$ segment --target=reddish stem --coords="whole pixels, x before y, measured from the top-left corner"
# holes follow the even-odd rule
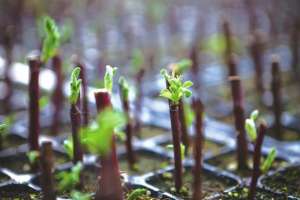
[[[81,121],[81,114],[76,104],[72,104],[71,106],[70,113],[71,123],[72,131],[73,149],[74,147],[73,156],[73,163],[75,164],[78,162],[82,162],[83,158],[83,153],[82,148],[80,143],[80,139],[79,132]]]
[[[39,73],[41,65],[40,59],[31,57],[30,56],[29,61],[30,76],[29,81],[29,131],[28,138],[29,146],[31,151],[34,150],[38,151],[39,149],[39,134],[40,130],[39,109]]]
[[[120,87],[121,95],[121,100],[124,112],[125,112],[127,118],[127,122],[125,132],[126,130],[126,141],[127,159],[129,167],[132,170],[134,170],[134,165],[136,161],[135,155],[133,150],[132,139],[133,131],[132,133],[133,128],[132,127],[132,123],[130,115],[130,108],[128,98],[122,93],[122,89]]]
[[[61,112],[63,108],[63,97],[64,99],[63,92],[63,79],[62,66],[62,62],[60,56],[57,55],[53,57],[52,62],[53,67],[56,78],[56,84],[54,92],[52,98],[52,103],[54,107],[54,109],[52,117],[51,134],[53,135],[57,135],[59,131],[59,124],[61,120]]]
[[[175,185],[176,192],[180,192],[180,190],[182,186],[182,163],[181,152],[180,141],[181,135],[180,131],[181,131],[179,116],[179,106],[176,104],[174,104],[170,103],[170,116],[171,120],[172,136],[173,146],[174,152],[173,150],[174,155],[175,169],[174,173]]]
[[[225,61],[228,62],[229,56],[233,53],[232,49],[233,51],[232,45],[233,47],[232,42],[232,35],[230,27],[229,22],[225,20],[223,23],[223,31],[225,39],[225,48],[226,46],[225,53]]]
[[[196,122],[195,126],[196,134],[194,142],[194,160],[195,164],[194,169],[194,183],[193,188],[194,186],[193,196],[193,200],[201,200],[202,198],[202,159],[203,139],[204,141],[203,132],[203,107],[202,103],[199,98],[193,102],[193,104],[196,115]]]
[[[274,130],[277,138],[280,139],[282,138],[282,125],[281,121],[282,113],[282,109],[281,90],[281,79],[279,65],[278,57],[273,57],[272,60],[272,79],[271,86],[273,98],[273,109],[275,122],[274,127],[275,128]]]
[[[137,89],[136,106],[136,114],[135,118],[136,122],[135,129],[136,133],[140,134],[137,136],[140,136],[141,126],[141,117],[142,113],[143,95],[143,86],[142,88],[143,83],[143,79],[145,75],[145,69],[143,68],[137,73],[136,77]]]
[[[199,60],[198,51],[198,47],[197,45],[193,45],[190,52],[190,59],[192,62],[192,66],[191,68],[193,81],[194,83],[194,87],[196,91],[199,91],[200,86],[200,82],[198,77],[199,73]],[[196,40],[196,44],[198,41],[199,40]]]
[[[185,153],[189,152],[188,151],[190,139],[188,133],[187,126],[185,118],[184,104],[182,98],[179,103],[179,107],[178,105],[179,111],[179,115],[181,131],[181,139],[183,144],[184,144],[186,152],[185,150]]]
[[[291,28],[290,46],[292,55],[291,68],[293,69],[292,74],[295,79],[298,80],[299,68],[299,31],[300,33],[299,28],[300,22],[298,22],[295,18],[295,20],[292,27]]]
[[[121,200],[123,199],[121,182],[120,179],[119,166],[116,151],[115,139],[113,136],[112,139],[111,152],[106,155],[102,155],[100,158],[101,169],[100,171],[99,186],[98,190],[96,192],[95,200]],[[108,91],[104,90],[102,90],[95,92],[95,94],[96,104],[98,112],[100,112],[107,108],[111,107],[110,95],[109,95]]]
[[[229,78],[231,84],[231,88],[233,99],[233,108],[235,123],[235,127],[237,134],[237,140],[236,149],[238,165],[238,168],[242,170],[247,168],[248,149],[246,136],[245,129],[244,105],[242,89],[240,78],[237,76],[233,76]]]
[[[258,136],[256,140],[254,150],[253,164],[252,179],[251,177],[250,189],[249,193],[248,200],[254,200],[255,198],[256,189],[257,181],[261,173],[260,169],[261,151],[262,146],[264,138],[265,133],[267,128],[265,124],[261,124],[259,128],[259,131]]]
[[[86,74],[85,65],[79,62],[77,62],[77,66],[79,66],[81,70],[80,75],[80,77],[82,81],[82,102],[83,120],[83,125],[86,126],[88,125],[89,121],[89,110],[88,103],[89,105],[88,98],[88,92],[87,83]]]
[[[53,165],[54,159],[52,147],[52,143],[50,142],[45,142],[42,144],[40,160],[41,172],[41,183],[43,195],[43,200],[55,200],[56,198],[54,187],[54,183],[52,175],[53,171],[53,169],[54,163]]]

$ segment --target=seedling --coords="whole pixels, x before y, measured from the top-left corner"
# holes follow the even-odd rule
[[[70,171],[64,171],[60,172],[56,175],[56,179],[60,182],[58,182],[58,187],[59,191],[63,192],[66,191],[71,191],[75,189],[75,187],[79,185],[80,183],[80,176],[83,166],[81,162],[78,162],[77,164],[72,167]]]
[[[30,151],[26,154],[28,158],[30,164],[33,165],[37,162],[40,155],[39,151]]]
[[[73,160],[74,154],[74,149],[73,142],[71,138],[64,140],[63,146],[65,151],[66,151],[67,154],[70,159]]]
[[[248,149],[246,136],[245,129],[244,106],[244,102],[243,97],[241,82],[240,78],[238,76],[229,77],[229,79],[231,84],[231,88],[233,100],[233,110],[235,123],[235,127],[237,134],[236,150],[237,156],[238,169],[240,170],[244,170],[248,168],[247,163],[248,153]]]
[[[248,199],[250,200],[254,200],[256,192],[256,189],[257,181],[259,177],[262,173],[266,173],[270,168],[276,157],[276,149],[272,148],[267,157],[264,161],[262,165],[260,165],[261,155],[261,150],[264,138],[265,133],[267,128],[264,122],[260,124],[259,128],[259,132],[257,136],[256,125],[255,123],[259,114],[257,110],[255,110],[251,115],[249,119],[246,120],[245,125],[248,135],[254,145],[253,167],[252,176],[249,190],[249,194]]]
[[[126,114],[127,122],[125,129],[126,135],[126,146],[129,169],[134,170],[134,168],[136,160],[135,155],[133,149],[132,140],[133,132],[133,128],[132,121],[130,115],[131,114],[130,110],[129,99],[128,100],[129,94],[129,86],[127,82],[124,77],[120,77],[119,81],[120,95],[121,100],[123,108],[124,113]]]
[[[11,127],[14,122],[14,115],[10,115],[6,117],[5,118],[2,123],[1,125],[0,123],[0,149],[4,148],[3,147],[3,141],[5,140],[9,133]]]
[[[78,108],[77,107],[77,102],[79,97],[81,85],[81,79],[79,79],[80,69],[81,68],[77,67],[72,71],[71,78],[70,87],[71,93],[69,99],[71,105],[70,114],[72,128],[72,132],[73,150],[73,160],[74,164],[78,162],[82,161],[83,155],[79,137],[79,132],[81,121],[81,114]]]
[[[179,116],[179,106],[180,100],[184,97],[188,97],[192,95],[192,92],[188,89],[194,84],[190,81],[182,82],[181,77],[174,74],[169,75],[166,70],[162,69],[161,73],[167,83],[167,88],[161,90],[160,95],[161,96],[169,100],[170,112],[172,132],[172,136],[174,151],[173,150],[175,162],[175,175],[174,173],[175,181],[175,188],[177,192],[180,192],[182,185],[182,168],[181,143],[180,138],[181,132]]]
[[[71,192],[71,196],[72,200],[91,200],[91,195],[86,193],[83,193],[75,190]]]
[[[137,188],[139,189],[136,189],[132,191],[131,192],[127,197],[126,200],[139,200],[144,199],[150,195],[151,194],[148,190],[141,188]]]
[[[115,74],[117,69],[116,67],[112,67],[109,65],[106,66],[106,71],[104,77],[104,87],[107,91],[111,93],[112,92],[113,84],[113,78]]]

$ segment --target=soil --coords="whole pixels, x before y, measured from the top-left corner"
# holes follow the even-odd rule
[[[225,154],[217,156],[211,159],[209,159],[206,161],[207,163],[220,168],[224,170],[226,170],[243,177],[250,177],[252,174],[252,167],[253,159],[252,154],[249,154],[249,157],[247,162],[250,167],[250,168],[246,170],[242,170],[242,171],[237,169],[236,155],[234,152],[230,152]],[[272,165],[271,170],[274,170],[283,167],[287,166],[289,164],[285,161],[280,159],[275,159],[274,163]]]
[[[300,140],[300,133],[292,130],[284,129],[283,129],[284,131],[282,135],[282,138],[277,138],[275,135],[275,131],[272,131],[275,129],[270,129],[267,134],[272,137],[278,140],[283,141],[295,141]]]
[[[221,153],[224,146],[223,144],[220,144],[210,140],[205,140],[204,145],[203,152],[206,154],[213,155],[217,155]],[[169,151],[171,150],[166,147],[169,144],[171,144],[171,142],[167,143],[163,143],[159,146],[163,146],[165,149],[165,150]],[[189,148],[189,151],[187,152],[191,153],[193,150],[193,144],[191,144]]]
[[[141,128],[140,137],[140,139],[145,140],[143,139],[148,139],[156,136],[166,134],[167,131],[163,129],[153,127],[149,126],[145,126]]]
[[[159,198],[155,196],[158,196],[152,193],[152,192],[148,190],[148,194],[142,195],[141,195],[135,199],[138,200],[169,200],[169,198],[159,197]],[[140,188],[142,189],[146,189],[147,191],[147,188],[145,188],[142,186],[134,186],[134,188],[129,188],[125,186],[124,187],[125,199],[129,198],[128,197],[134,189]]]
[[[6,181],[10,180],[10,177],[1,172],[0,173],[0,183],[6,182]]]
[[[0,167],[9,169],[16,173],[30,173],[30,166],[28,158],[26,154],[24,153],[20,153],[22,154],[18,154],[10,156],[6,156],[0,157]],[[68,158],[64,155],[60,153],[56,153],[56,152],[54,153],[55,159],[55,165],[58,165],[67,162]]]
[[[23,138],[17,135],[13,134],[8,134],[10,135],[7,135],[3,141],[2,146],[3,144],[2,149],[13,148],[11,147],[16,147],[27,142],[26,139]]]
[[[239,187],[229,192],[223,194],[219,197],[213,199],[215,200],[248,200],[248,192],[249,192],[248,188],[243,187]],[[287,200],[287,196],[282,195],[274,194],[270,192],[267,192],[263,190],[259,189],[257,189],[257,194],[256,192],[255,200]]]
[[[137,170],[133,171],[129,169],[127,160],[125,158],[121,159],[119,163],[121,171],[130,175],[141,175],[150,172],[152,172],[165,167],[169,164],[169,160],[160,156],[152,154],[145,152],[138,152],[137,155],[137,160],[138,158],[137,165]]]
[[[273,191],[288,194],[298,198],[300,198],[300,179],[299,181],[300,174],[300,170],[299,166],[292,166],[280,171],[275,173],[262,179],[262,181],[261,181],[263,185],[269,188]]]
[[[9,185],[1,187],[0,188],[0,194],[1,200],[33,200],[42,199],[42,198],[41,194],[28,187],[28,186],[16,184],[12,184],[14,185]]]
[[[190,169],[186,169],[188,170],[184,172],[183,177],[183,183],[184,183],[182,192],[178,193],[175,192],[173,177],[173,175],[169,172],[159,175],[149,179],[147,182],[148,182],[152,185],[160,189],[161,191],[166,192],[172,193],[172,194],[184,199],[190,199],[192,195],[193,174],[192,174]],[[203,174],[202,191],[203,199],[207,199],[214,195],[218,194],[229,188],[234,186],[237,184],[234,180],[224,177],[218,176],[215,174],[204,171]]]

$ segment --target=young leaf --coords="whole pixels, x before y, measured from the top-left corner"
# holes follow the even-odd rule
[[[251,119],[246,119],[245,124],[245,128],[248,135],[250,139],[250,140],[254,142],[256,140],[257,136],[257,132],[255,122]]]
[[[261,167],[261,169],[262,173],[266,173],[271,167],[277,155],[277,152],[275,148],[272,148],[267,157],[263,163]]]
[[[36,163],[36,162],[40,155],[39,152],[40,151],[36,151],[32,150],[34,151],[30,151],[26,154],[30,164],[32,164]]]
[[[166,79],[169,84],[169,87],[161,90],[160,95],[161,96],[168,99],[174,104],[178,104],[180,99],[183,97],[189,97],[193,94],[192,93],[189,89],[193,84],[191,81],[187,81],[183,83],[180,76],[175,76],[177,75],[173,74],[170,76],[165,69],[162,69],[160,73]]]
[[[254,110],[250,115],[250,119],[253,119],[251,120],[256,121],[259,115],[259,111],[258,110]]]
[[[45,39],[44,37],[43,43],[41,59],[44,62],[46,62],[57,53],[57,49],[59,48],[60,42],[60,34],[54,20],[48,16],[44,17],[44,27]]]
[[[124,98],[124,99],[128,99],[129,93],[129,87],[128,83],[124,77],[122,75],[119,79],[119,83],[121,91],[121,93]]]
[[[106,89],[110,92],[112,92],[113,84],[113,76],[115,75],[117,68],[115,67],[111,67],[110,65],[106,65],[106,71],[104,77],[104,85],[105,89]]]
[[[85,193],[83,193],[79,191],[74,190],[74,191],[71,192],[71,199],[74,200],[91,200],[91,194]]]
[[[80,88],[82,80],[80,79],[79,78],[80,73],[80,69],[81,68],[78,67],[74,68],[71,74],[70,90],[71,92],[69,99],[71,104],[76,104],[80,93]]]
[[[10,129],[14,122],[15,117],[14,115],[10,115],[6,117],[5,117],[2,124],[0,124],[0,136],[3,137],[7,136],[9,133]]]
[[[80,179],[80,173],[83,167],[82,163],[80,162],[79,162],[74,166],[72,167],[71,171],[65,171],[59,172],[56,176],[57,179],[59,180],[58,187],[60,191],[70,191],[79,183]]]
[[[70,159],[73,159],[73,150],[74,152],[73,142],[71,138],[64,140],[63,146],[65,151],[66,151],[67,154]]]
[[[132,192],[128,195],[127,200],[138,200],[142,199],[142,197],[146,195],[151,195],[148,193],[150,193],[149,191],[143,188],[140,188],[136,189],[132,191],[130,191]]]
[[[96,154],[105,155],[110,151],[111,145],[111,140],[114,133],[114,130],[118,127],[123,126],[126,122],[126,118],[123,113],[114,111],[111,108],[107,108],[107,109],[99,113],[98,117],[97,118],[97,123],[90,126],[84,129],[82,129],[81,138],[82,144],[86,145],[89,151]]]
[[[185,146],[181,143],[180,142],[180,145],[181,157],[183,161],[185,158]],[[174,147],[173,144],[170,144],[166,146],[167,149],[172,150],[173,150]]]

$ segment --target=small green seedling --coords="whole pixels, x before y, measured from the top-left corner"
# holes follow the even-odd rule
[[[128,99],[129,93],[129,85],[125,78],[122,76],[119,78],[119,83],[121,91],[122,90],[121,92],[123,96],[124,99]]]
[[[73,157],[73,150],[74,152],[73,142],[71,138],[67,138],[69,139],[64,140],[63,145],[64,149],[66,152],[70,160],[71,159],[72,161]]]
[[[260,168],[262,173],[264,174],[264,173],[268,172],[272,165],[277,155],[277,152],[275,148],[272,148],[268,154],[267,158],[266,158],[261,166],[261,168]]]
[[[40,155],[39,151],[32,150],[34,151],[30,151],[26,154],[30,164],[32,164],[36,163]]]
[[[77,163],[77,164],[72,167],[71,171],[68,172],[66,171],[59,172],[55,177],[59,180],[58,187],[59,190],[62,191],[70,191],[74,189],[76,185],[80,182],[80,174],[83,167],[82,163],[80,162]]]
[[[80,79],[79,78],[80,73],[80,69],[81,68],[77,67],[75,68],[74,68],[71,74],[70,90],[71,92],[69,99],[69,100],[72,105],[76,104],[80,93],[80,89],[82,80]]]
[[[177,105],[182,97],[190,97],[192,94],[192,92],[188,89],[194,84],[190,81],[182,82],[181,77],[182,76],[176,76],[175,74],[169,75],[165,69],[163,69],[162,68],[161,73],[165,79],[166,79],[169,84],[169,87],[161,90],[160,95],[162,97],[169,99],[173,104]]]
[[[185,147],[181,142],[180,144],[181,157],[184,161],[185,157]],[[172,150],[173,150],[174,147],[173,144],[170,144],[166,146],[167,149]]]
[[[138,200],[142,199],[146,196],[150,196],[151,195],[150,191],[147,190],[143,188],[139,188],[137,189],[136,189],[132,191],[130,191],[132,192],[128,195],[127,200]]]
[[[58,49],[60,45],[60,34],[54,20],[48,16],[47,16],[43,18],[44,26],[44,34],[45,32],[43,43],[41,58],[42,62],[46,62],[56,54]]]
[[[112,92],[113,84],[113,78],[116,72],[117,68],[115,67],[111,67],[110,65],[106,65],[106,71],[104,77],[104,88],[108,90],[107,91],[111,93]]]
[[[77,191],[75,190],[71,192],[71,199],[74,200],[90,200],[91,198],[91,194],[85,193],[83,193],[79,191]]]
[[[95,123],[92,125],[88,127],[82,129],[81,138],[82,144],[84,144],[89,150],[91,152],[96,154],[105,155],[110,151],[111,147],[111,139],[113,135],[116,128],[122,126],[126,123],[126,119],[123,113],[115,111],[110,108],[107,108],[99,114],[96,120],[97,123]]]
[[[256,140],[257,136],[257,130],[256,125],[255,123],[259,115],[259,111],[257,110],[255,110],[251,113],[250,118],[246,119],[245,124],[245,129],[251,141],[254,142]]]

